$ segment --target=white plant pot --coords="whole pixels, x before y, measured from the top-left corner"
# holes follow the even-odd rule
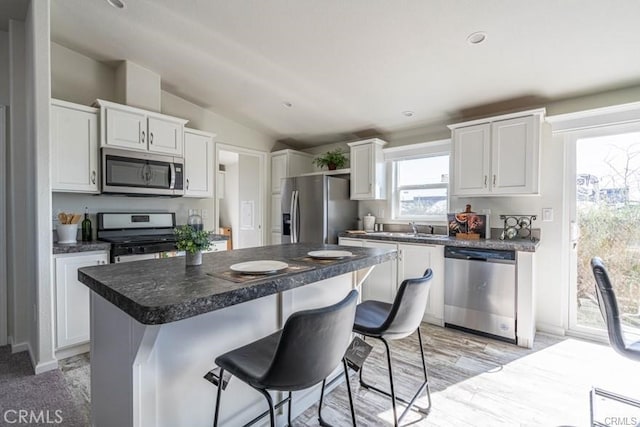
[[[57,224],[56,230],[58,237],[58,243],[64,244],[68,244],[77,243],[77,237],[78,223],[74,224]]]

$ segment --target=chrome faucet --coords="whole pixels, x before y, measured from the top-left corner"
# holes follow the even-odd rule
[[[414,223],[413,221],[409,222],[410,227],[411,226],[413,234],[416,235],[418,234],[417,226],[416,226],[415,222]]]

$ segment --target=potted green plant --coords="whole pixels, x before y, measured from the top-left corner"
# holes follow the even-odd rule
[[[347,164],[347,159],[344,151],[340,148],[335,149],[327,152],[321,156],[317,157],[313,160],[313,163],[320,168],[326,167],[330,170],[334,170],[343,168]]]
[[[186,265],[189,266],[201,265],[202,261],[202,251],[210,249],[209,231],[197,230],[187,224],[175,228],[174,233],[176,237],[176,246],[178,250],[186,252]]]

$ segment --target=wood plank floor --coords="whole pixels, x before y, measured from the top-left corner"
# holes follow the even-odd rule
[[[431,384],[433,406],[430,414],[424,418],[413,412],[404,421],[413,421],[415,426],[463,427],[468,426],[587,426],[589,422],[589,389],[596,386],[640,399],[640,364],[618,355],[609,346],[571,338],[563,338],[537,334],[534,349],[526,349],[498,341],[449,329],[423,324],[422,329]],[[417,339],[416,334],[405,339],[391,342],[395,383],[399,394],[407,398],[420,383],[421,370]],[[351,375],[359,426],[390,426],[392,417],[390,399],[360,387],[356,372]],[[61,361],[61,369],[74,400],[85,409],[88,419],[90,408],[89,383],[89,358],[83,355]],[[327,421],[338,427],[351,426],[345,385],[341,384],[327,396],[323,415]],[[367,340],[375,346],[365,366],[365,379],[384,389],[388,387],[383,345],[375,340]],[[634,426],[640,421],[640,412],[602,401],[598,403],[598,418],[617,417],[617,424],[610,418],[609,425]],[[294,426],[317,426],[317,406],[311,408],[294,420]],[[418,404],[426,405],[426,398],[423,394]]]
[[[640,399],[640,364],[619,356],[608,346],[571,338],[563,338],[537,334],[534,349],[526,349],[502,342],[449,329],[423,324],[422,329],[431,384],[433,407],[428,417],[411,412],[403,422],[411,421],[417,426],[589,426],[589,391],[594,385]],[[392,342],[395,382],[399,395],[408,398],[420,383],[421,373],[417,334],[406,339]],[[366,426],[381,426],[392,425],[391,400],[359,386],[356,373],[352,372],[351,379],[359,425]],[[323,410],[324,418],[336,426],[351,426],[345,384],[330,392]],[[365,379],[384,389],[389,389],[383,345],[375,340],[368,340],[375,345],[365,367]],[[598,402],[598,418],[617,417],[618,425],[636,425],[640,420],[640,411],[632,411],[608,401]],[[317,405],[297,418],[293,425],[317,426]],[[426,395],[417,403],[426,406]]]

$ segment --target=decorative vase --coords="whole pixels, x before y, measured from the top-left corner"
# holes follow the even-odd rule
[[[186,265],[189,266],[197,266],[202,264],[202,253],[203,252],[199,251],[195,253],[186,252]]]

